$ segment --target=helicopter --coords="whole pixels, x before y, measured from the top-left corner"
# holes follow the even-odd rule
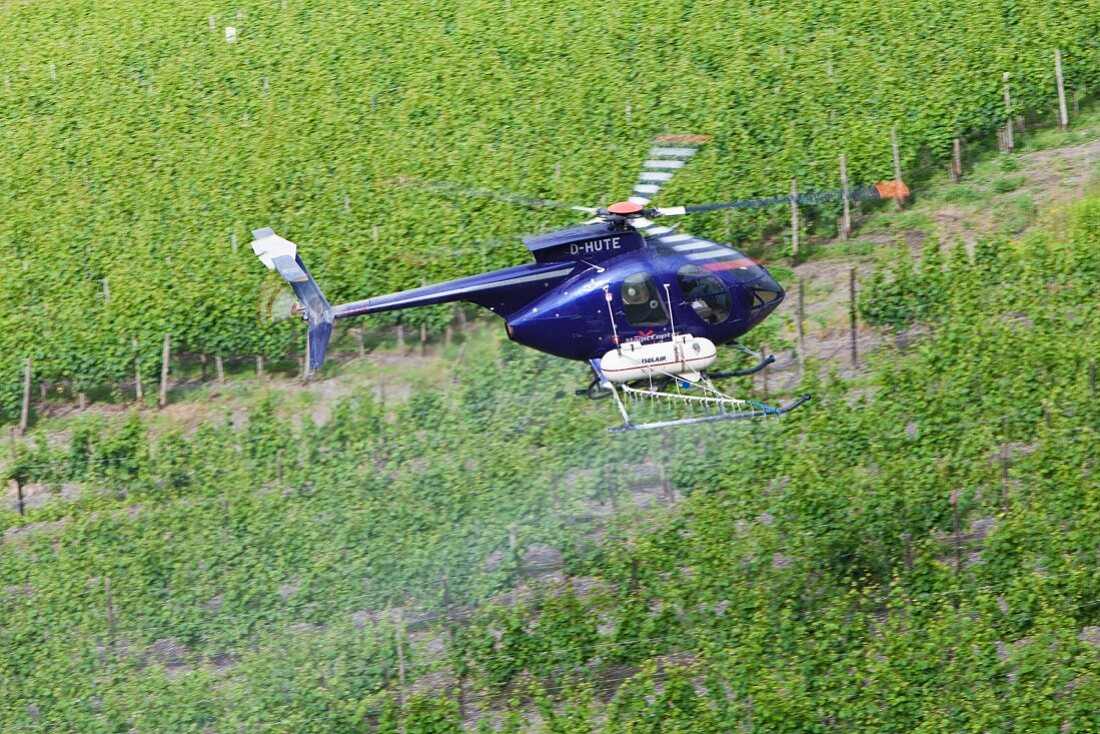
[[[808,394],[780,407],[723,394],[714,383],[722,379],[758,373],[774,361],[774,356],[761,357],[736,341],[768,317],[785,300],[785,291],[760,263],[734,248],[660,224],[661,219],[719,210],[841,199],[841,191],[742,200],[693,206],[653,207],[650,202],[709,138],[693,135],[665,135],[655,138],[630,198],[604,208],[577,206],[505,195],[507,200],[561,207],[591,215],[583,224],[522,239],[535,262],[347,303],[330,305],[292,243],[269,228],[254,230],[253,250],[267,268],[275,270],[291,285],[298,300],[293,309],[308,324],[307,359],[310,374],[322,365],[335,319],[457,301],[471,302],[502,317],[510,340],[558,357],[586,362],[594,374],[589,386],[576,392],[595,400],[613,397],[624,424],[608,430],[614,432],[783,415],[809,401]],[[631,400],[658,401],[680,405],[689,416],[643,423],[632,420],[627,405]],[[719,345],[728,345],[758,359],[756,365],[724,373],[709,369],[717,362]],[[850,200],[889,198],[909,194],[901,180],[848,190]]]

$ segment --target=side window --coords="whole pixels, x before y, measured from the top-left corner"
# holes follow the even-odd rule
[[[655,281],[646,273],[638,273],[625,278],[622,287],[622,301],[627,320],[632,325],[638,326],[651,325],[663,325],[668,323],[668,315],[660,298]]]
[[[717,324],[727,320],[731,312],[731,297],[724,283],[716,276],[708,272],[698,265],[686,265],[678,271],[678,284],[685,297],[700,318],[710,324]]]

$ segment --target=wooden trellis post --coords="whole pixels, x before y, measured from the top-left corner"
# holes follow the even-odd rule
[[[19,430],[20,436],[25,434],[29,424],[30,395],[31,389],[32,365],[31,357],[27,357],[25,361],[23,397]]]
[[[113,604],[112,587],[110,577],[104,577],[103,584],[105,599],[106,616],[111,642],[113,647],[117,633],[117,626],[115,618],[115,612]]]
[[[797,181],[792,179],[791,184],[790,202],[791,206],[791,234],[792,256],[792,265],[797,265],[799,260],[799,221],[797,201]]]
[[[961,140],[958,136],[953,139],[953,155],[951,173],[953,183],[960,183],[962,176],[962,165]]]
[[[846,159],[846,155],[842,152],[839,157],[843,209],[841,230],[840,235],[844,240],[848,240],[851,235],[851,212]]]
[[[139,403],[143,400],[143,388],[141,372],[141,362],[138,342],[135,336],[132,340],[132,347],[135,353],[134,362],[135,386],[135,401]]]
[[[158,406],[162,408],[167,405],[167,395],[168,387],[169,367],[171,351],[171,337],[170,333],[166,333],[164,337],[162,352],[162,358],[160,388]]]
[[[950,503],[952,510],[952,525],[955,556],[955,573],[957,574],[961,571],[962,561],[961,534],[961,520],[958,506],[960,490],[953,490],[950,496]]]
[[[798,285],[798,296],[796,318],[796,325],[798,356],[800,366],[804,366],[806,354],[804,335],[804,302],[805,282],[804,278],[799,278]]]
[[[1012,151],[1014,148],[1014,129],[1011,113],[1011,99],[1009,81],[1010,76],[1009,72],[1004,72],[1002,77],[1003,81],[1003,96],[1005,107],[1006,123],[1003,135],[1003,146],[1005,151]]]
[[[763,399],[767,400],[769,396],[769,390],[768,369],[761,370]],[[766,344],[762,343],[760,349],[761,360],[767,360],[768,352]]]
[[[850,322],[850,336],[851,362],[853,367],[858,367],[858,341],[857,302],[856,271],[854,267],[849,268],[849,284],[850,306],[849,310]]]
[[[1065,91],[1060,49],[1056,49],[1054,53],[1055,61],[1055,68],[1057,88],[1059,103],[1060,126],[1063,131],[1068,130],[1069,123]]]
[[[895,182],[902,182],[902,174],[900,162],[900,152],[897,127],[893,126],[891,129],[891,140]],[[895,205],[896,209],[900,210],[904,208],[904,198],[899,192],[895,196]]]
[[[305,384],[309,382],[310,374],[310,370],[309,368],[311,357],[310,341],[307,335],[305,352],[302,358],[301,379],[302,384]]]
[[[16,485],[17,495],[17,506],[21,516],[25,514],[25,508],[22,483],[21,477],[17,475],[13,478]],[[12,426],[9,431],[10,448],[11,452],[11,458],[13,462],[18,458],[17,446],[15,434],[16,428]]]
[[[395,633],[396,648],[398,659],[398,681],[399,685],[398,694],[399,705],[404,708],[405,702],[406,668],[404,651],[405,635],[405,628],[402,610],[397,609],[397,621]]]

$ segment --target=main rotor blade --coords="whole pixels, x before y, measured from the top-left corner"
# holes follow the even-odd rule
[[[646,206],[673,176],[697,151],[700,146],[710,140],[709,136],[691,135],[659,135],[654,138],[648,159],[644,163],[631,197],[627,201]]]
[[[729,209],[743,209],[760,208],[782,204],[792,204],[792,195],[787,195],[746,199],[729,202],[681,207],[659,208],[653,211],[661,216],[679,216],[688,214]],[[851,201],[904,197],[909,195],[909,188],[901,181],[887,181],[848,190],[848,197]],[[793,203],[804,205],[843,200],[842,190],[800,193],[793,199]]]
[[[446,182],[434,181],[422,182],[420,187],[426,190],[472,198],[489,199],[528,206],[557,208],[588,213],[596,213],[598,208],[572,205],[551,200],[476,187],[465,187]],[[404,181],[401,185],[408,185]]]

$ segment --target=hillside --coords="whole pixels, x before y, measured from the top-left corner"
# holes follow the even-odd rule
[[[599,734],[1100,733],[1100,106],[1100,15],[1093,0],[947,2],[687,0],[683,2],[280,0],[205,3],[39,0],[0,4],[0,393],[0,420],[10,438],[0,460],[0,733],[209,734]],[[333,301],[368,296],[529,260],[518,235],[571,224],[575,212],[517,207],[517,197],[601,205],[628,195],[654,133],[701,133],[711,138],[654,203],[688,204],[836,188],[842,152],[853,184],[895,178],[891,137],[912,195],[905,204],[863,202],[851,239],[838,237],[837,203],[801,207],[799,260],[792,262],[789,208],[696,215],[682,229],[735,245],[766,265],[790,296],[744,343],[778,358],[767,372],[726,382],[736,396],[779,403],[807,391],[814,400],[780,419],[611,436],[616,407],[579,396],[590,370],[515,345],[497,317],[466,307],[437,307],[340,323],[323,371],[302,379],[302,323],[271,316],[287,289],[251,253],[249,230],[268,225],[292,239]],[[1056,48],[1068,92],[1069,131],[1054,122]],[[16,430],[26,359],[33,365],[29,431]],[[166,406],[155,397],[166,333],[173,346]],[[1013,117],[1014,150],[993,142]],[[947,175],[956,140],[962,181]]]
[[[477,0],[454,7],[434,3],[299,1],[194,4],[46,0],[0,6],[0,144],[6,155],[0,170],[0,274],[0,410],[7,421],[16,416],[25,359],[52,393],[112,395],[139,371],[148,384],[159,373],[161,340],[170,332],[178,354],[277,359],[299,348],[289,324],[265,324],[259,317],[263,274],[246,246],[250,229],[270,225],[301,244],[315,273],[335,300],[385,292],[526,258],[514,235],[568,222],[561,213],[442,195],[429,186],[435,180],[585,204],[604,203],[627,195],[652,135],[669,130],[710,134],[715,140],[666,193],[670,204],[783,194],[795,178],[803,191],[838,186],[838,155],[846,153],[853,183],[893,178],[890,131],[896,127],[905,174],[926,159],[944,161],[956,136],[981,138],[1013,116],[1046,120],[1055,101],[1052,49],[1061,49],[1071,104],[1098,87],[1100,16],[1083,0],[927,3],[905,8],[894,2],[790,2],[772,6],[740,1],[669,3]],[[721,239],[751,239],[772,228],[771,214],[693,219],[692,230]],[[402,314],[405,324],[440,330],[454,312],[439,309]],[[1004,107],[1003,73],[1010,77],[1010,105]],[[828,223],[833,211],[811,213]]]
[[[971,248],[924,239],[917,260],[906,248],[885,252],[860,304],[881,335],[906,334],[901,350],[884,345],[851,381],[807,368],[799,386],[816,394],[813,405],[780,421],[622,438],[601,434],[611,413],[572,396],[577,370],[476,331],[444,353],[385,367],[383,355],[344,366],[357,392],[343,398],[275,389],[195,395],[193,406],[224,405],[181,430],[188,413],[73,417],[49,422],[14,466],[36,497],[24,518],[7,510],[0,566],[4,730],[343,732],[348,730],[442,732],[471,728],[536,731],[1094,731],[1100,724],[1100,603],[1096,387],[1100,198],[1095,194],[1047,207],[1024,236],[981,235]],[[1001,168],[1003,156],[974,173]]]

